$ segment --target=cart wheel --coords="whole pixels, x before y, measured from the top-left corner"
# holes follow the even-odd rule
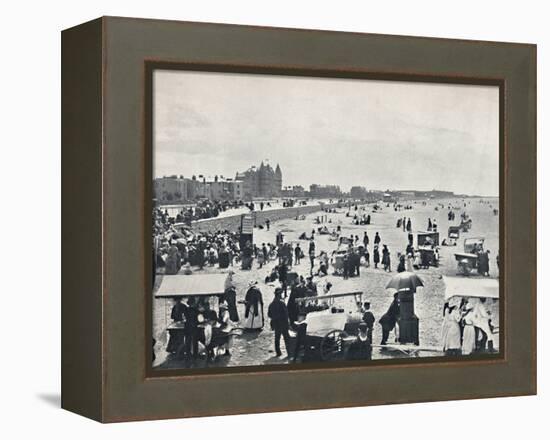
[[[339,330],[334,330],[325,335],[321,343],[320,348],[321,360],[326,361],[343,360],[345,353],[345,345],[344,339],[348,336],[346,332]]]

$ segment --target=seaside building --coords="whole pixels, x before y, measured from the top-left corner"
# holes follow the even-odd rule
[[[208,198],[215,200],[240,200],[243,196],[243,186],[242,182],[227,178],[215,176],[213,180],[205,180],[206,191],[210,194]]]
[[[306,196],[306,192],[303,186],[299,185],[295,185],[293,186],[289,186],[283,187],[282,192],[281,190],[281,195],[285,197],[294,197],[301,198]]]
[[[194,201],[201,198],[206,198],[214,200],[243,200],[258,197],[268,198],[273,197],[278,197],[282,195],[282,171],[279,165],[274,168],[262,161],[259,167],[253,166],[241,173],[237,173],[234,179],[219,176],[209,177],[202,175],[194,175],[190,178],[174,175],[154,179],[154,196],[158,203],[164,204],[171,203],[180,203]],[[297,194],[304,194],[303,187],[297,186],[293,188]]]
[[[311,184],[310,187],[310,197],[315,198],[336,198],[341,196],[342,192],[339,186],[335,185],[327,185]]]
[[[273,197],[280,196],[282,191],[282,172],[278,163],[274,170],[269,163],[266,164],[262,161],[259,167],[253,166],[247,170],[236,174],[235,181],[242,183],[242,188],[245,198],[258,197]]]
[[[160,178],[154,179],[153,191],[154,195],[158,202],[163,203],[180,203],[188,199],[188,183],[189,179],[186,179],[182,176],[172,175],[174,176],[167,176]]]
[[[242,182],[220,176],[215,176],[212,178],[200,175],[194,176],[190,179],[182,176],[170,176],[154,179],[154,196],[158,203],[164,204],[171,203],[180,203],[192,201],[202,198],[214,200],[241,200],[244,195]]]

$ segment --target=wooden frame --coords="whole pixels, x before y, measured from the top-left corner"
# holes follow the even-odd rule
[[[62,32],[62,199],[62,407],[103,422],[411,402],[533,394],[536,390],[536,47],[531,45],[270,28],[105,17]],[[506,322],[502,356],[454,361],[377,362],[368,366],[352,363],[343,368],[313,368],[243,367],[230,372],[210,370],[205,374],[178,375],[174,370],[153,375],[150,366],[150,265],[151,160],[149,112],[151,102],[150,73],[157,66],[203,70],[460,83],[491,84],[500,86],[501,160],[500,194],[501,262],[505,276],[501,280],[501,322]],[[232,398],[246,385],[248,400],[242,402]]]

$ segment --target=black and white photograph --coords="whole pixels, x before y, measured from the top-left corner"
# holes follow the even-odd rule
[[[3,4],[3,134],[3,267],[2,328],[7,344],[2,364],[3,438],[36,438],[52,431],[57,439],[148,440],[167,437],[280,440],[284,437],[324,440],[363,435],[382,440],[392,435],[415,440],[543,438],[550,401],[548,296],[540,293],[550,288],[544,269],[550,247],[548,225],[548,139],[550,34],[544,3],[531,0],[507,4],[469,0],[450,5],[435,0],[380,2],[221,1],[183,2],[131,0],[51,3],[31,0]]]
[[[152,71],[153,187],[153,369],[261,366],[279,364],[323,363],[428,357],[453,358],[500,354],[499,239],[499,86],[485,85],[158,69]]]

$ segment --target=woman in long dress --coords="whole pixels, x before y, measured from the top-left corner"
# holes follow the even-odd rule
[[[165,273],[168,275],[173,275],[178,273],[181,267],[181,258],[177,247],[173,245],[168,249],[168,256],[166,259]]]
[[[229,285],[229,287],[225,291],[223,297],[227,305],[228,312],[230,320],[234,322],[239,322],[239,317],[237,308],[236,293],[235,287],[233,285]]]
[[[252,282],[245,296],[245,315],[244,328],[250,330],[259,330],[263,328],[264,324],[263,299],[261,291],[257,286],[257,282]]]
[[[379,263],[380,263],[380,255],[377,244],[376,246],[375,244],[373,254],[374,255],[373,260],[375,269],[377,268]]]
[[[219,266],[221,268],[226,268],[228,267],[230,263],[229,258],[229,250],[227,246],[226,245],[222,245],[218,254]]]
[[[491,314],[487,309],[485,304],[487,299],[481,297],[474,305],[472,313],[473,317],[474,326],[480,330],[484,336],[481,342],[485,341],[488,345],[487,349],[488,348],[490,352],[494,351],[494,338],[492,329],[490,324]],[[481,348],[485,350],[485,343],[483,343]]]
[[[458,356],[461,352],[461,339],[460,322],[461,316],[458,307],[445,304],[444,319],[442,330],[442,340],[443,350],[446,356]]]
[[[383,245],[382,256],[382,264],[385,271],[387,271],[391,272],[391,268],[390,253],[388,247],[387,249],[387,245]]]
[[[474,317],[472,312],[473,308],[472,304],[468,303],[466,306],[466,310],[463,316],[463,320],[464,326],[462,344],[462,355],[470,355],[475,350],[476,342],[474,322]]]
[[[407,252],[406,259],[406,271],[410,272],[414,272],[414,250],[411,250],[413,251]]]

